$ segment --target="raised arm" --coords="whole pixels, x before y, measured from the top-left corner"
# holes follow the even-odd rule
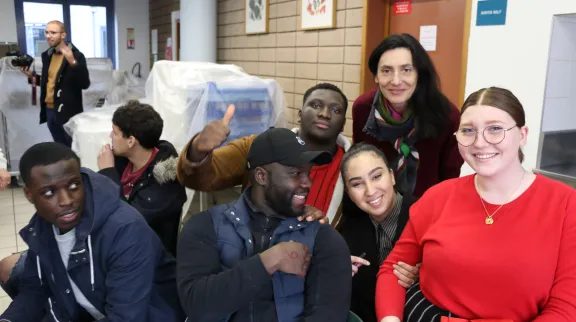
[[[245,173],[247,155],[251,145],[256,135],[245,137],[231,142],[225,146],[218,148],[227,138],[230,132],[228,125],[234,113],[233,104],[227,111],[223,119],[211,122],[198,134],[192,138],[183,150],[178,161],[177,168],[178,179],[182,184],[191,189],[202,191],[214,191],[233,187],[242,184]]]

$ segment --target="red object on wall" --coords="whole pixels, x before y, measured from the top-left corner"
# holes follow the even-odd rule
[[[170,38],[168,38],[166,47],[165,48],[165,60],[172,60],[172,39]]]
[[[396,0],[394,4],[394,8],[393,12],[395,15],[402,14],[407,14],[411,13],[411,7],[412,1],[410,0]]]

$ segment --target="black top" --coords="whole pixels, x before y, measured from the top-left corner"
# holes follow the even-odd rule
[[[339,224],[338,228],[344,238],[348,244],[352,255],[358,256],[365,252],[366,254],[365,259],[372,264],[367,267],[360,267],[357,274],[353,277],[352,290],[352,298],[350,306],[350,310],[357,314],[364,322],[377,322],[375,310],[375,302],[376,276],[379,270],[379,260],[378,256],[379,250],[377,244],[376,231],[375,226],[369,215],[356,206],[346,194],[344,193],[342,207],[342,218]],[[402,199],[395,235],[392,241],[394,245],[400,236],[409,218],[409,209],[415,200],[411,197],[404,196]]]
[[[218,321],[230,315],[230,322],[274,322],[278,320],[273,299],[273,291],[272,278],[265,269],[259,255],[244,259],[228,270],[224,271],[221,266],[212,216],[207,210],[190,218],[181,232],[178,246],[177,279],[181,301],[190,321]],[[345,322],[350,303],[350,284],[351,274],[350,255],[344,239],[329,225],[321,225],[317,233],[311,260],[305,283],[305,299],[304,316],[307,322],[315,321],[322,322],[328,321]],[[258,212],[253,212],[250,219],[259,218],[263,220],[256,225],[250,225],[255,241],[261,240],[267,236],[262,226],[267,226],[265,216]],[[263,251],[268,247],[258,241],[255,248]],[[254,306],[253,310],[246,309],[252,302]],[[261,231],[255,233],[256,228]]]
[[[115,167],[102,169],[98,172],[108,177],[119,185],[121,198],[139,211],[159,237],[164,245],[167,251],[176,256],[178,230],[183,206],[187,199],[185,188],[178,182],[175,171],[171,165],[177,161],[178,154],[173,145],[166,141],[160,140],[156,146],[159,150],[154,159],[134,185],[131,194],[127,198],[122,194],[121,179],[123,172],[129,164],[129,159],[122,157],[115,157]]]
[[[76,66],[72,67],[65,58],[64,58],[56,76],[54,87],[54,109],[57,123],[64,125],[72,117],[83,112],[83,101],[82,90],[88,89],[90,85],[90,79],[85,57],[73,44],[68,44],[76,61]],[[47,108],[45,101],[47,93],[48,72],[52,55],[55,51],[51,48],[41,54],[42,66],[41,74],[36,76],[36,84],[39,84],[41,88],[40,103],[40,124],[47,122],[46,110]]]

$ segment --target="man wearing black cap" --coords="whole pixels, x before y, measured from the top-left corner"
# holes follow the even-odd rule
[[[271,128],[255,138],[248,153],[246,167],[253,183],[236,202],[217,206],[191,217],[182,231],[178,245],[177,281],[180,299],[190,321],[270,322],[279,321],[346,321],[350,304],[351,284],[351,271],[349,250],[344,240],[332,227],[316,222],[300,222],[295,218],[303,214],[311,182],[309,176],[310,166],[330,163],[332,157],[329,152],[317,151],[308,151],[303,140],[290,130],[281,128]]]

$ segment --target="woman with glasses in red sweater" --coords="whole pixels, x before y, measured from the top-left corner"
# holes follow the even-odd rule
[[[477,174],[445,181],[429,189],[410,210],[410,218],[402,235],[379,271],[376,295],[376,309],[380,322],[464,321],[487,318],[491,321],[536,322],[576,322],[576,213],[576,190],[564,184],[525,170],[522,166],[523,155],[521,149],[527,140],[528,129],[525,124],[525,115],[522,105],[512,93],[504,89],[494,87],[480,90],[470,95],[463,105],[459,129],[454,133],[459,145],[460,154]],[[407,293],[398,283],[392,268],[399,260],[412,265],[422,262],[419,281]]]

